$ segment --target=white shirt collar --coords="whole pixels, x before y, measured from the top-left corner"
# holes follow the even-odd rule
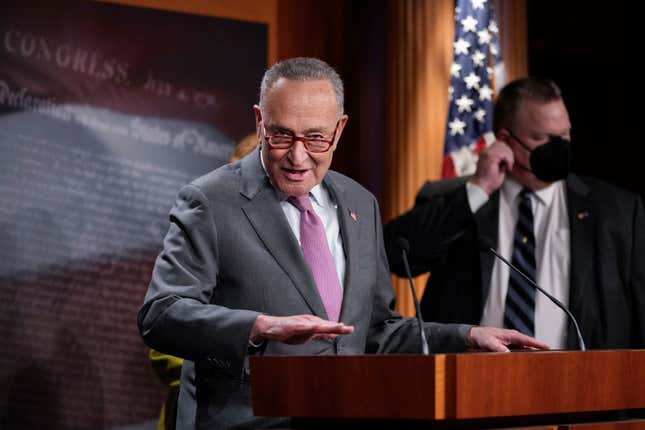
[[[553,203],[555,193],[558,187],[562,187],[565,181],[559,180],[538,191],[534,191],[533,193],[537,199],[535,200],[545,206],[548,207]],[[511,178],[507,178],[502,186],[501,191],[505,199],[509,202],[514,202],[524,186]]]

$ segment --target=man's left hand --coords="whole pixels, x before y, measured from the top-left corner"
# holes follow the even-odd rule
[[[514,330],[491,327],[484,327],[476,326],[471,328],[467,340],[467,344],[469,348],[479,350],[497,352],[510,352],[509,345],[514,349],[541,350],[547,350],[551,348],[547,345],[542,343],[531,337]]]

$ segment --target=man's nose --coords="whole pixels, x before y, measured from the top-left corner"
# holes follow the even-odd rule
[[[293,165],[299,165],[303,163],[309,156],[309,155],[305,148],[303,141],[296,137],[292,146],[289,153],[289,158]]]

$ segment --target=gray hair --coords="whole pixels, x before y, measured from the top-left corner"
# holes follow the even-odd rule
[[[321,80],[329,81],[332,85],[337,99],[340,116],[344,111],[344,92],[343,83],[339,75],[333,68],[323,61],[316,58],[302,57],[295,57],[279,62],[275,64],[264,73],[260,88],[260,99],[259,104],[261,109],[264,109],[264,101],[268,92],[275,83],[281,78],[298,81]]]

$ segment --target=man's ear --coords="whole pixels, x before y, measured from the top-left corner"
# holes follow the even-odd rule
[[[510,133],[507,129],[503,128],[498,130],[495,134],[497,140],[502,141],[508,144],[510,144],[512,137]]]
[[[261,141],[262,137],[261,125],[262,119],[262,114],[259,105],[255,104],[253,107],[254,115],[255,117],[256,133],[258,140]]]
[[[338,126],[335,138],[335,142],[333,143],[334,149],[335,147],[339,141],[345,126],[346,125],[348,120],[348,116],[347,114],[343,114],[340,119],[338,123]]]

